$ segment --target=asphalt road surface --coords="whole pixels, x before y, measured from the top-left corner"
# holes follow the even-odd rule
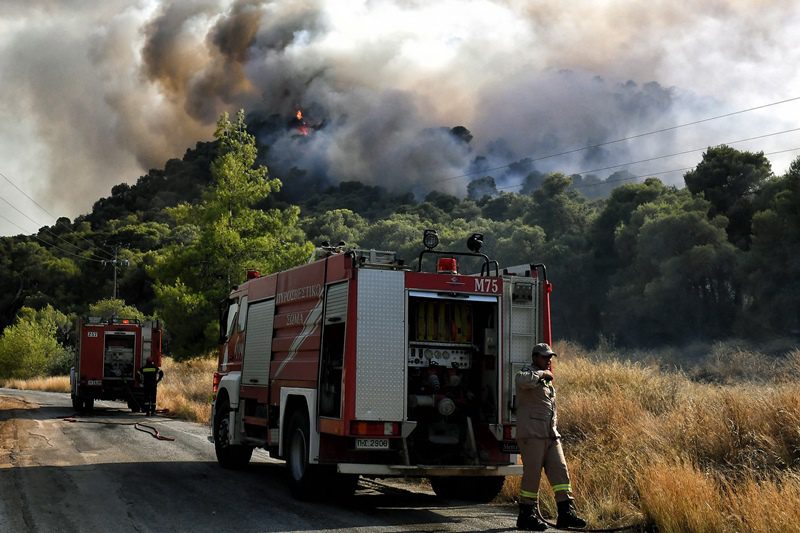
[[[74,414],[67,394],[0,389],[0,532],[79,532],[83,533],[130,532],[374,532],[515,531],[516,508],[512,505],[479,505],[438,499],[425,485],[385,480],[361,480],[354,498],[337,503],[306,503],[293,500],[285,484],[284,464],[257,450],[247,471],[226,471],[217,465],[207,426],[161,417],[130,413],[121,402],[96,402],[93,414],[75,416],[72,422],[63,418]],[[156,439],[149,433],[135,429],[136,421],[147,424],[172,441]]]

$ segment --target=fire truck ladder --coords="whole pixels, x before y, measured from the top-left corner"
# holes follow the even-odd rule
[[[506,375],[507,383],[507,390],[511,391],[511,400],[508,407],[511,411],[515,410],[513,391],[514,376],[522,368],[530,364],[530,356],[533,345],[541,336],[537,325],[540,321],[540,313],[538,293],[538,281],[529,279],[519,279],[511,278],[506,285],[505,297],[507,309],[507,320],[504,326],[509,340],[509,346],[504,348],[508,351],[508,360],[510,364]]]

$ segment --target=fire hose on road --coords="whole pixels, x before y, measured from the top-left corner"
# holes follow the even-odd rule
[[[74,423],[81,423],[107,425],[132,426],[138,431],[145,432],[158,440],[167,441],[175,441],[174,437],[161,435],[158,429],[151,425],[139,422],[114,422],[94,420],[86,420],[76,418],[76,414],[69,415],[60,417],[57,417],[64,421]]]

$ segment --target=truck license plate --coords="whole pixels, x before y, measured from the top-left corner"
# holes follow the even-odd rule
[[[389,439],[373,438],[357,438],[356,441],[356,449],[389,449]]]
[[[518,445],[516,441],[502,441],[501,448],[503,453],[519,454],[520,452]]]

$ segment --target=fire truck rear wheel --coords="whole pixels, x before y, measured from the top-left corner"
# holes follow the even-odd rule
[[[73,395],[71,397],[72,402],[72,406],[74,410],[79,411],[83,410],[83,400],[77,396]]]
[[[475,502],[487,503],[492,501],[501,491],[505,480],[503,476],[467,476],[465,477],[431,477],[430,480],[432,487],[437,496],[444,498],[449,498]]]
[[[322,495],[324,482],[322,478],[320,468],[316,465],[309,464],[309,423],[308,416],[302,408],[293,412],[289,420],[286,444],[287,444],[286,463],[288,468],[290,489],[294,497],[303,500],[312,500],[317,499]]]
[[[245,467],[250,461],[253,451],[253,447],[241,445],[233,445],[229,444],[229,414],[231,410],[228,403],[227,398],[219,401],[216,409],[213,432],[216,456],[219,464],[224,468],[233,469],[240,469]]]
[[[83,408],[87,411],[92,411],[94,407],[94,398],[86,398],[84,399],[83,400]]]

